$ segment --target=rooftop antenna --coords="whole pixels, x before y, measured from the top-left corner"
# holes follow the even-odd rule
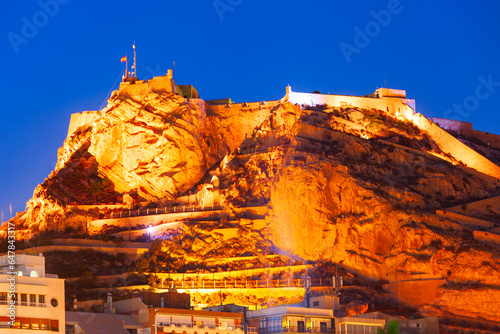
[[[136,51],[135,40],[133,45],[134,55],[134,63],[132,67],[133,69],[132,74],[132,78],[137,78],[137,74],[136,59]]]

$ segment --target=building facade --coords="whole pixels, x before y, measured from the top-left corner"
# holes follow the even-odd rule
[[[41,256],[36,256],[24,254],[16,254],[13,259],[6,255],[0,257],[0,306],[0,328],[10,328],[13,333],[31,333],[35,330],[40,333],[65,333],[65,295],[64,280],[59,278],[55,275],[45,273],[45,258]],[[14,270],[11,270],[11,259],[15,261]]]
[[[285,333],[335,333],[335,320],[332,309],[307,308],[303,307],[278,306],[259,310],[249,311],[247,316],[250,327],[258,327],[258,334]]]
[[[362,314],[357,316],[349,317],[343,317],[335,319],[336,327],[336,334],[360,334],[377,333],[386,326],[386,319],[383,317],[375,313],[373,314],[367,313],[369,314]]]

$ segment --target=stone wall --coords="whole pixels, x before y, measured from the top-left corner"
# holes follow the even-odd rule
[[[491,217],[495,214],[500,214],[500,196],[490,198],[466,204],[467,205],[462,205],[449,208],[447,210],[463,215],[475,217],[480,217],[482,216]]]
[[[234,219],[238,214],[263,215],[267,212],[267,207],[261,207],[234,208],[233,212],[222,210],[206,211],[188,212],[188,207],[186,207],[186,212],[172,213],[134,217],[127,217],[110,219],[94,220],[89,223],[89,234],[99,233],[104,225],[112,226],[131,227],[158,225],[163,223],[176,222],[186,220],[209,220],[211,219],[218,220],[224,217],[230,219]],[[124,215],[129,211],[125,211],[123,215]]]
[[[107,209],[111,210],[118,209],[126,209],[129,207],[125,204],[116,204],[114,205],[110,204],[106,204],[104,205],[71,205],[67,206],[69,210],[70,209],[75,208],[87,211],[89,210],[96,209],[103,210]]]
[[[137,101],[141,101],[149,92],[164,93],[176,93],[176,89],[175,84],[173,80],[171,70],[166,74],[168,75],[155,77],[149,80],[137,80],[134,82],[121,82],[120,87],[118,91],[119,94],[130,98]]]
[[[150,243],[126,242],[122,242],[118,244],[111,242],[106,242],[98,240],[86,239],[79,239],[63,238],[58,239],[52,239],[52,244],[60,246],[76,246],[95,247],[99,247],[110,248],[108,247],[117,248],[142,248],[149,249],[151,245]]]
[[[82,250],[86,250],[90,249],[98,252],[102,252],[116,255],[120,253],[123,253],[135,259],[139,258],[143,254],[150,250],[147,248],[134,248],[112,247],[99,247],[77,246],[70,246],[53,245],[49,246],[42,246],[30,248],[34,251],[38,253],[42,253],[52,251],[69,251],[76,252]],[[24,252],[24,250],[21,250],[17,252]]]
[[[493,163],[489,160],[464,144],[432,122],[420,114],[415,114],[409,118],[414,124],[422,130],[428,133],[430,136],[437,144],[443,152],[451,154],[456,159],[463,162],[467,166],[475,169],[483,173],[494,177],[500,180],[500,167]]]
[[[500,245],[500,235],[498,234],[491,233],[482,231],[473,231],[474,238],[479,241],[489,242],[494,243],[498,245]]]
[[[475,218],[466,216],[453,212],[440,210],[436,210],[436,214],[440,216],[444,217],[457,222],[464,225],[474,228],[484,228],[489,229],[494,228],[495,224],[491,222]]]
[[[88,126],[92,124],[99,116],[99,112],[97,111],[83,111],[85,112],[76,113],[71,115],[70,122],[68,129],[67,138],[69,138],[79,126]]]
[[[500,149],[500,135],[494,134],[489,133],[473,129],[473,123],[454,120],[439,118],[430,118],[431,121],[438,125],[445,130],[449,131],[453,131],[459,133],[464,136],[474,138],[479,140],[485,144],[490,144],[491,147],[495,148]]]
[[[351,96],[303,93],[292,92],[288,86],[287,91],[287,95],[288,101],[294,104],[305,105],[321,105],[325,104],[331,107],[339,108],[342,107],[354,107],[368,109],[376,109],[388,112],[392,115],[396,116],[401,115],[407,118],[415,112],[415,101],[407,99],[383,97],[384,98],[361,97]]]

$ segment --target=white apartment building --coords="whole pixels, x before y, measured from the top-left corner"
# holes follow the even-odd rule
[[[59,278],[55,275],[45,273],[45,257],[23,254],[16,254],[14,260],[16,264],[12,267],[7,255],[0,256],[0,330],[7,328],[13,333],[33,333],[33,329],[40,333],[65,333],[65,297],[64,280]]]

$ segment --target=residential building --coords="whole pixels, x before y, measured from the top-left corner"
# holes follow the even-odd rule
[[[143,327],[148,329],[152,333],[164,333],[207,334],[244,334],[243,319],[243,313],[201,311],[177,308],[167,308],[159,306],[149,305],[144,302],[145,298],[150,298],[149,300],[154,302],[157,301],[159,296],[150,295],[147,297],[145,296],[114,302],[108,298],[108,303],[105,304],[105,308],[117,314],[132,315],[136,318]],[[249,328],[248,333],[256,333],[255,329]]]
[[[334,315],[339,309],[339,298],[335,290],[327,290],[325,291],[311,291],[308,298],[309,307],[312,308],[326,309],[330,309],[334,310]]]
[[[191,310],[173,309],[159,308],[154,310],[154,321],[153,326],[156,326],[156,333],[180,333],[193,334],[197,333],[220,334],[244,334],[243,313],[219,312]],[[248,328],[248,333],[254,333],[257,331],[253,328]]]
[[[66,334],[105,334],[109,333],[120,334],[143,334],[150,333],[150,329],[144,329],[137,319],[131,315],[122,315],[97,313],[75,312],[66,312]]]
[[[335,321],[333,309],[328,309],[310,308],[290,306],[278,306],[259,310],[252,311],[248,311],[247,315],[249,326],[258,328],[258,334],[283,333],[287,332],[290,333],[335,333]]]
[[[357,334],[374,333],[378,333],[378,329],[383,329],[386,325],[386,318],[377,313],[368,313],[359,315],[355,316],[335,318],[336,334]]]
[[[12,333],[31,333],[34,329],[39,333],[65,333],[65,293],[64,280],[55,275],[45,273],[45,258],[41,256],[22,254],[15,254],[14,258],[7,255],[0,256],[0,305],[4,305],[0,310],[0,328],[12,328]],[[14,268],[10,262],[15,262]]]

